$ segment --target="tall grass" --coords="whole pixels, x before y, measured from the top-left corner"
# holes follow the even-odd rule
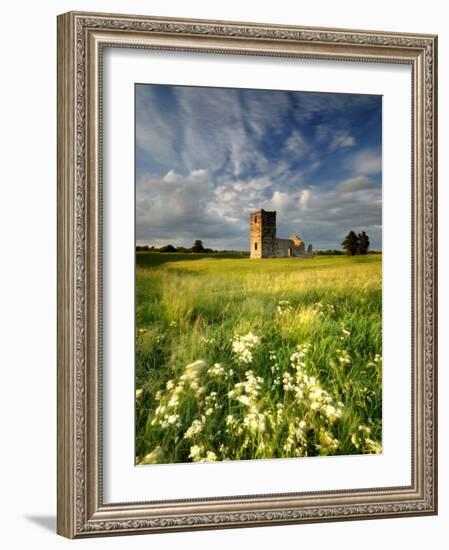
[[[370,453],[381,453],[381,384],[382,380],[381,337],[381,256],[296,258],[255,260],[210,255],[137,253],[136,309],[136,460],[139,464]]]

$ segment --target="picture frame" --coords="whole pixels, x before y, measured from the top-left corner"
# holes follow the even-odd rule
[[[57,532],[69,538],[192,530],[428,515],[437,514],[437,38],[431,35],[335,29],[78,12],[71,12],[58,16],[58,442],[58,495]],[[401,228],[411,237],[411,310],[403,313],[410,317],[412,350],[402,350],[409,354],[411,413],[410,484],[398,486],[273,493],[263,492],[241,496],[219,494],[202,498],[171,498],[154,500],[150,493],[144,501],[104,502],[104,466],[103,425],[107,411],[103,407],[104,342],[103,337],[104,314],[103,217],[103,55],[106,48],[146,51],[195,52],[204,55],[236,55],[249,59],[260,57],[322,60],[331,62],[370,63],[408,66],[411,70],[411,227]]]

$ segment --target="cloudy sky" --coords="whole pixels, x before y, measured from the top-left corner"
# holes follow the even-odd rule
[[[371,249],[380,249],[382,216],[381,199],[381,96],[174,86],[139,84],[136,88],[136,237],[137,244],[191,246],[195,239],[201,239],[206,247],[217,249],[249,250],[249,213],[260,208],[277,211],[277,236],[287,238],[294,232],[316,248],[338,248],[348,230],[366,231],[371,238]]]

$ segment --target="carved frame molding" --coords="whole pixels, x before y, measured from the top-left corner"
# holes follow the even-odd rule
[[[58,18],[58,533],[71,538],[106,535],[212,528],[236,527],[433,514],[437,513],[436,361],[437,343],[437,287],[436,178],[437,36],[427,35],[312,28],[232,22],[208,21],[69,12]],[[102,339],[102,182],[101,131],[102,52],[104,47],[151,48],[226,54],[282,56],[361,62],[406,63],[412,67],[412,190],[412,270],[412,366],[413,370],[412,405],[412,484],[408,487],[382,488],[279,495],[256,495],[156,502],[104,504],[102,500],[102,414],[101,409]]]

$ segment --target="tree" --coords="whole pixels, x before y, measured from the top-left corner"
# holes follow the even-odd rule
[[[342,243],[341,243],[346,255],[351,256],[357,254],[358,250],[359,243],[359,239],[355,232],[351,230],[347,235]]]
[[[357,253],[361,255],[366,255],[368,251],[370,244],[369,238],[367,234],[366,234],[364,230],[363,232],[358,234],[358,240],[359,240]]]
[[[172,252],[176,252],[176,248],[173,245],[169,244],[165,246],[164,246],[159,249],[159,252],[163,252],[163,253],[167,252],[172,253]]]
[[[195,241],[192,247],[192,252],[196,253],[200,253],[204,252],[204,248],[203,244],[201,240],[195,240]]]

